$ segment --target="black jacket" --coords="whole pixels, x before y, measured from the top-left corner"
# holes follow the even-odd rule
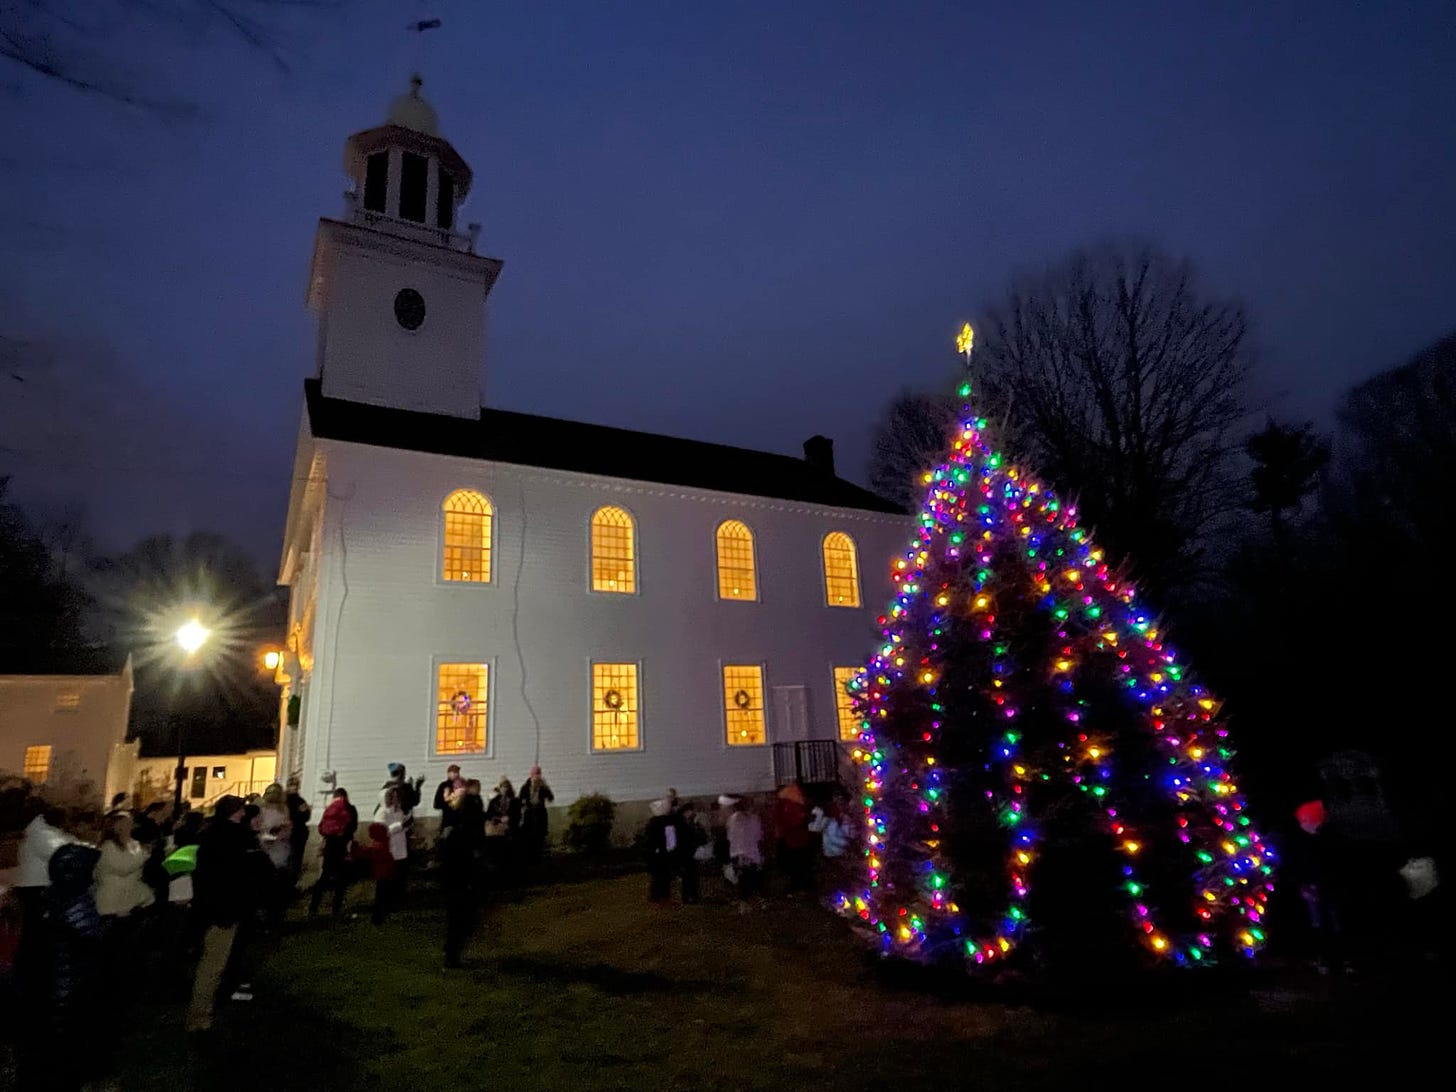
[[[439,783],[434,795],[433,806],[440,814],[440,825],[442,830],[451,826],[455,822],[457,817],[456,810],[448,804],[448,795],[456,786],[452,779],[447,778]]]
[[[454,819],[441,843],[441,861],[447,870],[469,868],[476,860],[484,838],[485,805],[480,796],[466,793],[453,808]]]
[[[243,823],[214,818],[199,838],[196,867],[193,876],[194,891],[193,906],[203,923],[224,927],[236,925],[249,911],[253,902],[253,877],[248,856],[253,833]]]
[[[49,864],[50,885],[45,892],[45,928],[50,965],[50,1000],[60,1010],[73,1014],[82,1022],[99,1000],[99,977],[102,961],[103,926],[91,894],[92,876],[99,852],[89,846],[65,845],[56,850]],[[73,1027],[78,1033],[85,1028]]]

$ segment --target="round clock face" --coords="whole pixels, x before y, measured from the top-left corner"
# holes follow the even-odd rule
[[[394,301],[394,311],[398,324],[406,330],[416,330],[423,324],[426,313],[425,301],[418,291],[406,287],[398,292]]]

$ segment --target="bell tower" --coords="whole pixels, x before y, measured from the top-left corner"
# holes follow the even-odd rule
[[[459,417],[478,418],[481,406],[485,324],[484,303],[504,263],[476,253],[479,225],[457,230],[458,215],[474,181],[470,166],[440,134],[436,112],[421,95],[422,80],[416,75],[409,91],[393,101],[384,125],[350,135],[345,145],[344,168],[352,183],[342,217],[319,220],[306,301],[318,317],[317,373],[326,397]]]

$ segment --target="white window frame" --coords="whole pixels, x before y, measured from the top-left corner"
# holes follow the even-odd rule
[[[725,752],[750,752],[755,750],[771,748],[774,741],[773,723],[769,710],[771,689],[766,661],[749,658],[719,659],[716,677],[716,699],[720,713],[720,747]],[[725,691],[724,669],[729,666],[758,666],[760,673],[760,683],[764,730],[764,741],[760,743],[733,744],[729,742],[727,701]]]
[[[587,749],[589,754],[595,757],[641,754],[645,751],[646,727],[644,665],[641,658],[610,658],[602,656],[592,656],[587,659],[586,675],[587,679]],[[633,664],[636,669],[637,699],[637,746],[628,748],[599,748],[595,745],[594,722],[595,709],[594,702],[594,667],[598,664]]]
[[[483,590],[495,587],[498,583],[496,565],[498,550],[498,532],[499,510],[491,494],[485,489],[475,485],[461,484],[452,487],[437,499],[433,509],[436,533],[434,561],[435,586],[454,590],[465,589]],[[445,501],[453,494],[461,491],[472,491],[482,496],[491,510],[489,549],[491,560],[491,575],[488,581],[463,581],[446,579],[444,573]]]
[[[432,657],[429,681],[429,732],[426,752],[430,762],[449,758],[491,760],[495,758],[495,736],[498,657],[484,657],[463,652],[458,654],[438,654]],[[439,671],[442,665],[459,663],[485,664],[487,668],[486,748],[480,752],[438,751]]]

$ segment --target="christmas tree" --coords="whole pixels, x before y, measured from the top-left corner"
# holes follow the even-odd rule
[[[961,427],[944,464],[928,472],[918,534],[892,571],[898,595],[883,617],[879,651],[849,687],[863,720],[854,755],[861,768],[866,837],[863,882],[838,896],[840,908],[873,930],[884,952],[921,960],[966,959],[973,965],[1000,964],[1038,935],[1037,918],[1074,919],[1081,897],[1061,866],[1062,888],[1037,906],[1038,865],[1057,847],[1084,867],[1075,872],[1090,905],[1096,890],[1115,890],[1128,933],[1152,958],[1207,965],[1228,951],[1252,956],[1266,941],[1262,923],[1272,886],[1273,855],[1255,830],[1228,766],[1231,752],[1217,700],[1198,684],[1165,641],[1159,625],[1078,521],[1076,509],[992,448],[966,383]],[[973,333],[967,324],[957,342],[969,365]]]

